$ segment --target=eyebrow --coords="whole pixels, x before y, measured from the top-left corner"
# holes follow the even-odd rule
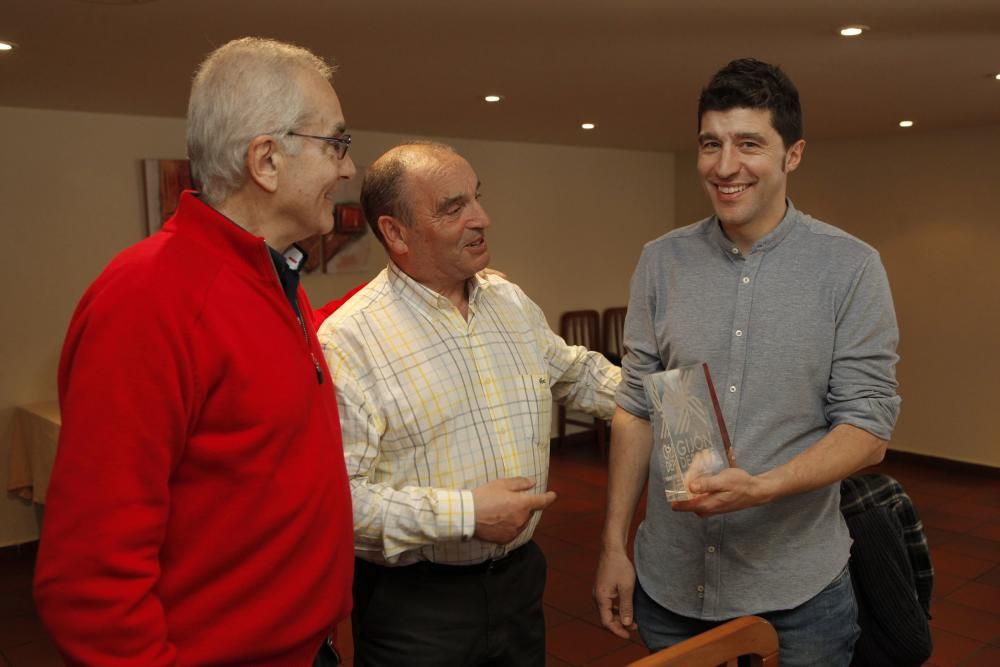
[[[767,143],[767,139],[761,134],[753,132],[745,132],[741,133],[737,133],[734,137],[738,140],[752,140],[759,143]],[[699,143],[709,140],[719,140],[719,137],[713,133],[707,132],[703,132],[698,135]]]
[[[736,135],[737,139],[747,139],[752,140],[758,143],[767,143],[767,140],[764,135],[758,133],[750,132],[740,133]]]
[[[330,136],[336,137],[344,134],[347,128],[344,122],[340,121],[334,125]]]
[[[435,215],[442,215],[446,213],[450,207],[457,203],[464,203],[469,200],[468,196],[464,194],[460,194],[454,196],[448,197],[440,201],[435,210]],[[480,190],[482,185],[481,181],[477,181],[475,191],[477,194]]]

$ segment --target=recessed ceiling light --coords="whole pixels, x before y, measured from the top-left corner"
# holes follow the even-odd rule
[[[910,120],[903,120],[899,122],[899,126],[902,128],[908,128],[913,126],[914,122]]]
[[[502,101],[503,97],[501,95],[491,94],[485,96],[484,99],[487,103],[498,103]]]
[[[16,44],[12,42],[6,41],[0,41],[0,52],[13,51],[16,45]]]
[[[595,129],[596,125],[593,123],[581,123],[581,128],[585,130],[591,130]]]
[[[840,28],[838,33],[842,36],[847,37],[854,37],[862,34],[870,29],[868,26],[862,25],[848,25]]]
[[[1000,80],[1000,73],[997,73],[995,76],[996,81],[997,80]]]

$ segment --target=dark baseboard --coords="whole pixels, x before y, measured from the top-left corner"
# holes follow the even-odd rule
[[[34,560],[36,556],[39,542],[36,540],[30,542],[0,547],[0,565],[19,561]]]
[[[564,437],[563,445],[567,447],[574,447],[592,445],[596,445],[597,441],[597,436],[594,431],[581,431],[576,433],[568,434]],[[560,446],[559,437],[553,437],[550,441],[550,446],[554,449]]]
[[[969,475],[984,478],[990,478],[1000,480],[1000,467],[991,466],[960,461],[922,454],[890,449],[886,453],[885,460],[889,462],[896,462],[931,467],[937,470],[945,470],[950,472]]]
[[[920,466],[983,478],[1000,479],[1000,467],[971,463],[911,452],[890,449],[886,451],[885,461],[903,463]],[[596,446],[596,434],[592,431],[583,431],[566,435],[563,447],[570,448],[576,448],[582,446]],[[559,446],[559,438],[553,437],[550,443],[554,452]]]

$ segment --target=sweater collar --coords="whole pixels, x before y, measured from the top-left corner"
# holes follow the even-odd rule
[[[181,196],[176,213],[163,226],[164,231],[192,240],[206,248],[222,262],[272,280],[277,278],[268,247],[263,238],[250,233],[203,201],[195,191],[184,191]]]

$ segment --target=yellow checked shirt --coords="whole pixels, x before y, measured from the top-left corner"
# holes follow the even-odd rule
[[[471,279],[468,322],[446,298],[414,281],[392,263],[321,325],[318,335],[336,387],[345,455],[352,492],[356,554],[363,559],[382,564],[403,565],[425,560],[451,564],[471,564],[498,557],[530,540],[541,514],[537,513],[523,533],[507,546],[474,540],[475,518],[472,489],[495,479],[522,475],[535,481],[531,494],[547,490],[552,401],[608,419],[613,413],[620,370],[598,354],[566,343],[550,330],[542,312],[516,285],[494,276]]]

